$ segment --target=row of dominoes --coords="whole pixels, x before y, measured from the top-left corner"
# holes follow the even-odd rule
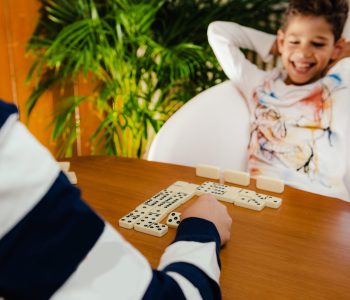
[[[198,195],[207,193],[212,195],[219,200],[224,201],[231,203],[235,205],[259,211],[261,211],[264,207],[277,208],[283,203],[281,198],[263,194],[250,190],[235,187],[213,182],[205,182],[197,188],[197,193]]]
[[[231,203],[238,206],[254,210],[261,211],[264,207],[277,208],[281,206],[282,202],[281,198],[263,194],[253,191],[245,189],[235,187],[213,182],[205,182],[196,188],[196,195],[211,194],[219,200]],[[180,224],[181,213],[177,212],[172,212],[168,217],[166,224],[170,227],[176,228]]]
[[[189,200],[195,195],[210,194],[219,200],[228,202],[246,208],[261,211],[264,207],[277,208],[281,205],[283,199],[268,195],[257,193],[253,191],[213,182],[205,182],[200,185],[193,184],[182,181],[178,181],[167,188],[159,192],[144,202],[119,220],[119,226],[129,229],[134,229],[141,232],[160,237],[167,233],[168,226],[176,228],[180,222],[181,213],[172,211]],[[158,223],[163,220],[167,214],[168,216],[166,224]]]
[[[279,179],[261,175],[256,177],[256,184],[257,188],[273,192],[280,193],[284,192],[284,182]],[[246,172],[232,170],[228,169],[223,171],[223,177],[224,181],[240,185],[245,186],[249,185],[250,181],[250,174]],[[213,179],[220,179],[220,170],[218,167],[209,165],[199,164],[196,168],[196,175],[202,177]]]
[[[77,184],[77,178],[75,172],[73,172],[69,171],[70,167],[70,162],[66,161],[62,161],[64,162],[58,162],[59,165],[62,170],[67,177],[69,181],[73,184]]]
[[[159,192],[144,202],[119,220],[119,226],[129,229],[134,229],[141,232],[160,237],[164,235],[168,230],[168,226],[160,223],[165,217],[167,215],[175,209],[189,200],[194,196],[198,185],[191,184],[186,182],[178,181],[167,188]],[[168,224],[172,225],[172,222],[168,222]]]

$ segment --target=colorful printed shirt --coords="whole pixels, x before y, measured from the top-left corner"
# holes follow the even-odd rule
[[[248,151],[248,169],[252,176],[262,174],[283,179],[287,184],[304,190],[339,198],[349,201],[349,195],[344,183],[344,178],[346,170],[346,150],[349,132],[350,102],[350,59],[343,59],[330,69],[327,75],[315,82],[301,86],[285,84],[286,74],[282,68],[276,68],[271,71],[264,71],[259,69],[245,58],[239,48],[245,48],[256,51],[266,62],[269,58],[269,51],[275,40],[275,36],[229,22],[214,22],[209,26],[208,33],[209,41],[224,71],[239,89],[247,101],[250,112],[251,122],[250,139]]]

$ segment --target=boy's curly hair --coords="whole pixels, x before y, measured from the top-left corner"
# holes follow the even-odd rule
[[[343,30],[348,14],[348,4],[347,0],[291,0],[285,14],[284,23],[284,28],[286,28],[291,17],[298,15],[324,17],[327,22],[331,25],[334,36],[336,41],[341,37]]]

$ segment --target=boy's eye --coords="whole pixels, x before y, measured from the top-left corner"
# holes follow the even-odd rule
[[[293,45],[295,45],[299,43],[299,42],[294,40],[290,40],[289,43]]]
[[[326,44],[317,42],[312,42],[312,45],[316,47],[316,48],[320,48],[324,46]]]

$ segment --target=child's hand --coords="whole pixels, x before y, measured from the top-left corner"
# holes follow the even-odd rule
[[[274,56],[278,56],[280,54],[278,48],[277,39],[276,39],[273,44],[269,52],[271,54]]]
[[[350,57],[350,41],[346,41],[348,42],[344,42],[344,43],[339,51],[339,52],[336,59],[332,60],[329,64],[326,71],[327,73],[330,68],[331,68],[339,61],[344,58],[349,57]]]
[[[350,57],[350,41],[346,41],[348,42],[345,42],[336,60],[336,61],[340,61],[338,60],[348,57]]]
[[[219,233],[221,241],[221,245],[225,244],[229,241],[231,233],[231,228],[232,220],[227,210],[226,206],[220,203],[212,196],[207,194],[201,196],[190,206],[183,211],[181,215],[182,220],[186,218],[192,217],[196,217],[200,218],[205,219],[212,222],[216,227]]]

